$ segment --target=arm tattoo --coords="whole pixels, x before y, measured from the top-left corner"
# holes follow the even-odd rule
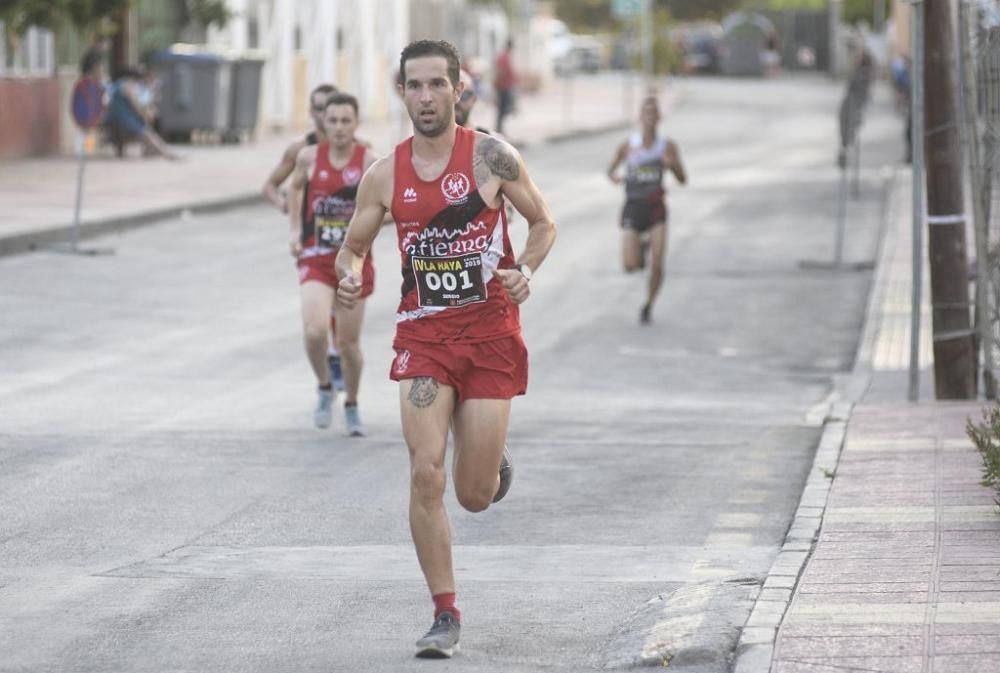
[[[509,147],[495,138],[488,137],[482,139],[477,146],[474,159],[474,172],[477,183],[481,184],[488,180],[491,175],[495,175],[506,181],[513,181],[518,179],[520,172],[519,161]]]
[[[439,385],[436,380],[430,377],[416,377],[412,382],[408,397],[409,401],[417,408],[426,408],[433,404],[437,396]]]

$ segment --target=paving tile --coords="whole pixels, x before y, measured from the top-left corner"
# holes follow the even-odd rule
[[[922,624],[888,624],[884,623],[862,624],[829,623],[821,624],[810,622],[801,622],[786,620],[781,629],[779,638],[809,637],[811,636],[828,637],[924,637],[926,627]],[[977,628],[988,628],[994,625],[977,625]],[[954,629],[956,625],[947,625]],[[935,628],[939,630],[944,626],[939,626]]]
[[[811,605],[852,603],[865,605],[870,604],[903,603],[911,604],[916,603],[927,604],[929,596],[928,591],[906,592],[845,592],[827,593],[807,592],[800,589],[797,593],[796,601],[802,605]]]
[[[802,594],[827,594],[848,593],[881,594],[920,592],[926,596],[929,586],[929,582],[864,583],[836,583],[814,582],[804,577],[797,591]]]
[[[778,647],[779,665],[775,668],[775,673],[851,673],[863,671],[873,673],[921,673],[923,658],[919,656],[877,657],[849,657],[794,659],[786,660]]]
[[[1000,639],[997,634],[987,635],[977,634],[979,635],[936,635],[934,639],[934,652],[936,656],[947,654],[982,654],[987,653],[1000,654]]]
[[[943,581],[939,583],[939,591],[943,593],[960,592],[980,591],[988,595],[993,595],[1000,590],[1000,582],[966,581]]]
[[[783,635],[778,650],[782,659],[805,659],[859,656],[864,657],[882,657],[906,655],[911,656],[922,656],[924,651],[924,638],[920,636],[855,636],[827,637],[823,636],[787,637]]]
[[[808,567],[803,576],[804,579],[810,582],[821,582],[841,584],[850,583],[909,582],[930,582],[931,572],[929,568],[918,568],[900,567],[894,568],[878,567],[855,571],[839,571],[835,569],[815,569]]]
[[[1000,654],[970,654],[964,655],[950,654],[933,657],[933,673],[997,673],[1000,669]]]
[[[941,602],[937,605],[934,617],[935,623],[950,623],[954,624],[969,623],[1000,623],[1000,602],[967,602],[961,603]]]
[[[923,604],[891,603],[880,604],[870,603],[824,603],[811,605],[793,601],[789,614],[793,620],[833,623],[877,624],[881,623],[900,624],[923,624],[926,618],[926,608]]]
[[[987,566],[945,566],[939,569],[941,582],[992,582],[1000,580],[1000,569],[995,565]]]
[[[996,623],[968,623],[964,624],[935,624],[934,628],[935,634],[939,636],[956,635],[990,635],[1000,639],[1000,624]]]

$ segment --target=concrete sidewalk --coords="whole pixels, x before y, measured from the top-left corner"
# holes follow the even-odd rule
[[[132,146],[132,156],[120,161],[106,147],[86,162],[82,216],[82,233],[90,236],[181,214],[186,210],[203,211],[259,201],[261,186],[289,142],[302,134],[285,134],[242,145],[182,147],[188,158],[180,162],[140,158]],[[552,82],[542,91],[519,98],[517,113],[505,120],[506,137],[521,147],[577,135],[627,127],[636,116],[640,84],[620,74],[607,73]],[[23,252],[45,243],[70,240],[78,167],[75,157],[56,157],[0,162],[0,201],[5,205],[0,215],[0,256]],[[384,155],[404,136],[409,134],[409,125],[365,122],[363,118],[358,134]],[[495,125],[495,107],[483,99],[474,110],[473,123],[491,128]],[[677,87],[663,82],[659,87],[667,106],[677,99]]]
[[[921,403],[906,402],[909,337],[909,265],[911,246],[910,172],[899,170],[889,201],[887,231],[853,382],[845,387],[845,399],[832,405],[814,469],[783,551],[769,574],[760,598],[743,632],[735,668],[737,673],[830,673],[848,671],[971,673],[1000,671],[1000,519],[991,491],[979,485],[981,461],[964,429],[967,417],[979,421],[985,402],[955,403],[933,401],[928,306],[923,307]]]

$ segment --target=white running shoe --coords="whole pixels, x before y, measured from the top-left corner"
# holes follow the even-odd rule
[[[335,393],[331,390],[318,389],[318,397],[317,406],[314,413],[314,422],[317,428],[328,428],[332,421],[332,405]]]

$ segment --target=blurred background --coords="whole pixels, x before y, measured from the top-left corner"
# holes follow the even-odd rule
[[[107,82],[132,69],[147,69],[151,117],[159,133],[171,141],[236,142],[308,127],[307,93],[319,83],[330,82],[358,96],[365,120],[389,124],[401,136],[409,128],[393,88],[394,66],[401,48],[412,39],[436,37],[458,45],[482,101],[490,102],[495,60],[509,39],[514,39],[513,61],[521,97],[557,88],[572,97],[571,80],[625,74],[765,77],[783,71],[811,70],[841,76],[849,67],[847,36],[863,40],[881,69],[909,49],[908,4],[899,1],[837,0],[374,0],[369,2],[308,0],[10,0],[0,12],[0,158],[71,154],[76,134],[67,108],[82,56],[92,47],[101,51]],[[633,109],[631,94],[623,97],[623,111]]]

